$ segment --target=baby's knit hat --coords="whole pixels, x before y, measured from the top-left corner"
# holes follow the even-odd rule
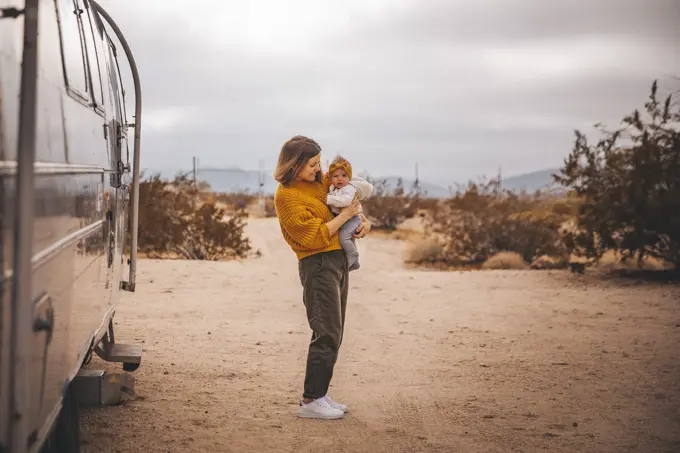
[[[347,175],[350,180],[352,179],[352,167],[350,163],[344,158],[340,156],[336,156],[332,162],[329,168],[329,175],[332,175],[336,170],[341,169],[345,171]]]

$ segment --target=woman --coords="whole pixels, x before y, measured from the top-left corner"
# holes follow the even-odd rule
[[[370,230],[370,224],[362,213],[361,207],[358,201],[345,208],[335,217],[325,203],[330,184],[328,176],[321,173],[320,160],[321,147],[313,140],[302,136],[295,136],[286,142],[282,147],[274,177],[279,183],[275,197],[275,207],[283,236],[299,259],[299,273],[303,289],[303,299],[309,324],[313,332],[308,354],[303,396],[299,409],[299,416],[306,418],[335,419],[342,418],[348,410],[346,406],[335,401],[327,394],[343,336],[348,288],[349,271],[346,255],[340,244],[337,232],[344,223],[355,215],[361,215],[362,223],[356,231],[355,238],[364,237]],[[352,180],[357,184],[362,184],[362,180]]]

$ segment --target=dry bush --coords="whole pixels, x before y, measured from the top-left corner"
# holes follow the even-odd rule
[[[422,191],[415,187],[408,192],[404,189],[402,179],[397,180],[397,186],[393,189],[389,188],[386,180],[377,181],[368,178],[369,182],[373,183],[374,189],[372,196],[361,202],[365,213],[371,222],[373,229],[392,231],[396,230],[399,225],[407,219],[414,217],[420,211],[418,210],[432,208],[438,201],[425,198]]]
[[[607,251],[602,254],[596,264],[597,268],[607,270],[643,269],[644,270],[669,270],[675,268],[672,263],[650,256],[645,256],[641,262],[638,261],[635,256],[630,258],[618,253],[614,251]]]
[[[201,201],[207,197],[201,195],[196,185],[185,177],[179,176],[172,182],[161,179],[159,175],[155,175],[140,183],[139,192],[139,222],[138,251],[150,257],[160,258],[170,256],[176,256],[187,259],[214,260],[243,256],[251,249],[249,239],[244,236],[245,221],[247,215],[244,210],[239,210],[232,216],[225,220],[225,211],[217,206],[215,200]]]
[[[518,252],[510,252],[504,251],[493,256],[483,263],[482,269],[487,270],[521,270],[528,269],[529,265]]]
[[[410,198],[411,205],[413,206],[415,212],[414,215],[421,217],[425,217],[427,213],[435,209],[439,205],[440,200],[435,198],[430,198],[425,195],[416,189]]]
[[[234,207],[235,210],[245,209],[254,203],[258,201],[258,195],[250,193],[246,191],[245,192],[231,193],[219,193],[215,195],[217,201],[231,207]]]
[[[536,258],[543,255],[561,257],[565,256],[565,248],[561,239],[560,228],[569,219],[577,205],[576,201],[547,198],[538,193],[534,194],[515,194],[501,189],[499,180],[491,180],[486,182],[470,183],[464,192],[459,191],[456,195],[438,205],[427,222],[427,232],[444,235],[446,239],[441,258],[451,265],[472,265],[481,263],[503,251],[519,253],[525,263],[531,263]]]
[[[417,264],[436,263],[442,261],[442,244],[434,238],[420,236],[418,237],[411,238],[405,243],[404,258],[404,262],[410,264]]]
[[[541,270],[562,269],[566,268],[568,265],[568,261],[563,258],[552,257],[547,255],[542,255],[534,260],[530,265],[531,269]]]
[[[250,216],[256,218],[269,218],[276,217],[275,205],[273,196],[269,195],[262,198],[256,198],[248,205],[246,209]]]
[[[265,217],[268,218],[276,217],[277,216],[275,208],[274,196],[268,196],[270,197],[265,198]]]
[[[243,237],[243,232],[246,222],[247,214],[242,210],[237,211],[234,215],[225,220],[225,213],[223,209],[217,207],[212,203],[203,203],[187,220],[183,243],[175,244],[175,251],[185,259],[211,260],[215,261],[245,255],[251,248],[248,239]]]
[[[406,233],[418,233],[423,234],[425,231],[425,223],[424,218],[416,215],[416,216],[406,220],[401,223],[397,226],[397,230]]]
[[[272,218],[277,216],[275,208],[274,196],[267,196],[265,197],[264,198],[264,213],[263,213],[265,218]],[[258,203],[258,208],[259,206],[259,200]]]

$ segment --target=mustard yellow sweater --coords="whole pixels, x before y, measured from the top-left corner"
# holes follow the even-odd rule
[[[325,175],[322,183],[313,182],[295,181],[287,186],[279,185],[275,195],[275,208],[284,238],[300,260],[308,256],[323,252],[342,249],[337,234],[331,236],[325,224],[332,220],[334,216],[326,204],[326,200],[330,183]]]

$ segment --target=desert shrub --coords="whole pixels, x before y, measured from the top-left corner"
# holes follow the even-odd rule
[[[573,149],[555,180],[572,188],[583,201],[577,216],[577,228],[566,235],[565,242],[571,252],[597,260],[608,250],[616,251],[623,260],[636,259],[641,266],[647,256],[662,259],[680,266],[680,104],[674,104],[670,95],[662,103],[657,96],[657,83],[654,82],[643,112],[636,110],[624,119],[620,128],[610,132],[600,125],[596,126],[602,135],[596,144],[589,143],[585,135],[577,130]]]
[[[434,263],[442,261],[441,257],[442,251],[442,244],[434,238],[419,236],[408,240],[405,245],[404,256],[404,263],[417,264]]]
[[[433,198],[429,197],[426,190],[421,187],[417,181],[416,181],[408,194],[410,205],[414,211],[414,215],[422,215],[424,213],[435,209],[439,202],[438,198]]]
[[[185,177],[179,176],[172,182],[161,179],[159,175],[154,175],[140,183],[139,192],[139,225],[138,248],[140,252],[152,257],[178,256],[186,259],[217,260],[232,256],[244,256],[250,249],[250,241],[244,235],[245,220],[247,216],[244,210],[239,210],[225,221],[225,211],[217,206],[214,199],[204,201],[196,185]]]
[[[521,270],[529,268],[529,264],[523,259],[522,255],[516,252],[501,252],[493,256],[483,263],[482,268],[486,270]]]
[[[559,269],[563,269],[568,266],[568,262],[566,257],[554,257],[546,255],[542,255],[534,259],[534,261],[530,264],[531,269],[542,270]]]
[[[217,207],[212,203],[204,203],[187,219],[184,240],[180,243],[175,245],[175,251],[182,257],[186,259],[213,260],[219,260],[229,257],[242,256],[250,250],[249,240],[243,237],[243,230],[247,216],[246,211],[240,210],[224,221],[225,214],[224,210]]]
[[[554,199],[542,197],[540,193],[532,194],[517,194],[502,190],[498,179],[475,183],[471,182],[464,191],[458,191],[453,197],[438,204],[427,221],[427,233],[442,235],[445,239],[441,258],[450,264],[459,265],[480,263],[501,252],[517,252],[527,264],[540,255],[562,256],[565,251],[561,240],[560,229],[562,225],[569,217],[562,204],[556,203]]]
[[[271,195],[266,195],[261,198],[259,197],[253,197],[252,201],[247,205],[247,211],[251,217],[258,218],[267,218],[276,217],[276,214],[274,202],[274,197]],[[239,206],[243,206],[243,203],[240,203]]]
[[[416,211],[429,211],[436,208],[440,200],[436,198],[432,198],[425,196],[416,196],[411,199],[413,204]]]
[[[240,210],[248,210],[252,216],[259,217],[263,216],[266,218],[276,217],[273,195],[266,195],[263,197],[264,201],[264,212],[262,212],[260,201],[260,195],[246,191],[235,193],[218,193],[215,198],[217,202],[227,207],[227,212],[237,212]]]
[[[413,217],[422,206],[426,206],[428,202],[424,202],[425,199],[420,191],[416,189],[406,192],[401,179],[397,180],[397,184],[394,189],[390,189],[386,180],[373,180],[368,178],[369,182],[373,183],[374,189],[372,196],[361,202],[365,213],[371,222],[372,228],[377,229],[392,231],[396,230],[399,224],[405,220]]]
[[[264,204],[265,217],[268,218],[276,217],[277,216],[275,208],[274,196],[269,196],[265,198],[265,206]]]
[[[176,191],[169,188],[166,180],[161,179],[159,175],[153,175],[149,178],[140,182],[139,191],[139,215],[138,250],[143,253],[163,255],[172,251],[173,245],[181,241],[182,228],[176,214],[184,206],[177,206],[182,201],[177,199]]]
[[[558,196],[546,197],[542,195],[546,205],[550,210],[556,214],[561,215],[569,219],[576,219],[577,216],[582,203],[581,199],[575,192],[571,191],[564,196]]]
[[[235,208],[236,210],[241,209],[245,209],[249,206],[256,202],[258,198],[258,194],[254,194],[247,192],[229,193],[221,193],[215,194],[216,201]]]
[[[598,268],[611,271],[612,270],[638,269],[651,270],[665,270],[672,269],[673,265],[667,261],[662,260],[651,256],[646,256],[641,263],[636,259],[631,259],[623,260],[619,253],[610,250],[603,253],[596,263]]]

